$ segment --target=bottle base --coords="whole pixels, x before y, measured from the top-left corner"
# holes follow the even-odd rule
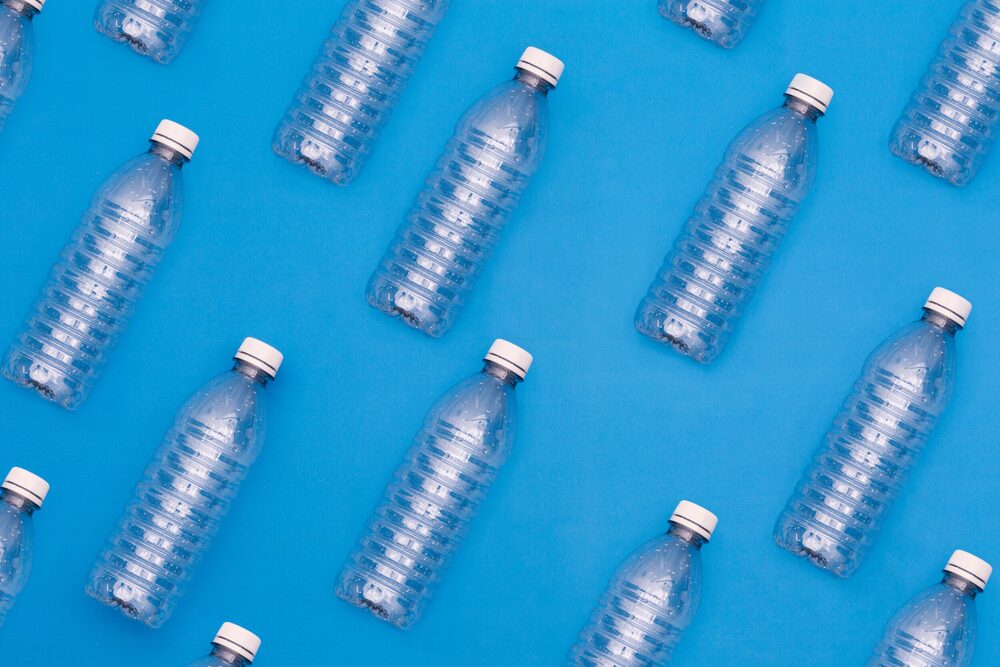
[[[686,320],[644,301],[639,307],[634,322],[637,332],[658,343],[670,346],[673,350],[702,364],[710,364],[719,354],[719,346],[710,344],[702,330]]]
[[[659,12],[662,17],[674,23],[680,27],[691,30],[700,37],[724,49],[731,49],[741,41],[742,36],[725,22],[723,12],[704,2],[693,1],[682,7],[670,7],[671,3],[665,0],[659,3]]]
[[[403,598],[395,591],[383,584],[352,569],[348,568],[341,572],[335,591],[337,597],[353,606],[366,611],[379,620],[386,622],[401,630],[408,630],[417,620],[410,601]]]
[[[409,327],[420,331],[434,338],[440,338],[450,329],[451,323],[446,317],[446,311],[431,300],[415,291],[388,279],[377,273],[372,277],[367,290],[367,302],[373,307],[391,317],[398,318]]]
[[[160,627],[166,622],[166,616],[163,611],[163,600],[146,590],[103,570],[99,570],[94,573],[85,588],[85,594],[104,605],[116,609],[125,616],[155,629]]]
[[[773,537],[776,545],[794,555],[805,559],[816,567],[840,578],[848,578],[855,572],[859,564],[853,556],[853,551],[848,549],[818,526],[814,526],[807,522],[782,515],[776,524]]]
[[[944,142],[906,127],[898,127],[894,132],[888,148],[891,152],[909,164],[923,168],[928,173],[957,187],[962,187],[970,183],[975,174],[967,167],[968,158]]]
[[[176,50],[170,48],[170,45],[158,36],[159,30],[154,24],[116,9],[110,9],[103,15],[95,16],[94,25],[97,32],[115,41],[126,45],[136,53],[164,65],[172,61],[176,54]]]
[[[4,378],[19,386],[32,391],[45,400],[52,402],[68,410],[76,410],[83,401],[83,397],[79,392],[79,382],[75,381],[71,376],[16,350],[10,350],[7,354],[0,372]]]
[[[357,173],[353,159],[346,156],[340,151],[330,147],[328,143],[317,137],[313,136],[286,122],[282,122],[276,129],[272,141],[272,149],[275,154],[292,163],[304,167],[317,176],[335,185],[346,186],[355,180]]]

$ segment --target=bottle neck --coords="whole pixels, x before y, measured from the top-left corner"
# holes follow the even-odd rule
[[[270,375],[257,367],[242,360],[236,359],[232,370],[237,373],[262,386],[266,386],[268,382],[272,379]]]
[[[805,117],[815,123],[822,114],[820,110],[797,98],[786,95],[783,107],[791,110]]]
[[[35,7],[22,0],[0,0],[0,4],[1,4],[9,8],[13,11],[30,20],[39,13],[39,10]]]
[[[945,572],[942,583],[957,590],[967,596],[974,599],[983,589],[964,578],[949,572]]]
[[[519,82],[537,91],[544,96],[547,96],[550,91],[554,89],[553,85],[534,74],[526,70],[517,68],[514,80]]]
[[[485,361],[482,372],[492,376],[513,387],[514,387],[523,379],[513,372],[491,361]]]
[[[7,489],[3,489],[0,495],[0,501],[21,511],[30,517],[39,507],[35,503],[20,495]]]
[[[156,141],[150,141],[150,147],[148,152],[157,156],[180,168],[190,160],[179,152],[167,146]]]
[[[671,535],[699,550],[707,541],[704,537],[688,528],[679,524],[674,522],[670,522],[670,526],[666,534]]]
[[[957,323],[941,314],[925,308],[921,320],[930,325],[943,330],[950,336],[955,336],[960,327]]]
[[[252,661],[248,660],[244,657],[225,647],[213,645],[213,649],[210,655],[225,661],[235,667],[243,667],[251,664]]]

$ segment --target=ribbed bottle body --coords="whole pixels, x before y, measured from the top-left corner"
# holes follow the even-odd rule
[[[367,298],[370,305],[433,337],[444,336],[454,323],[485,266],[544,153],[548,125],[547,84],[536,79],[521,76],[494,89],[465,113],[410,211],[368,282]]]
[[[890,140],[890,149],[896,155],[957,186],[964,186],[973,179],[995,139],[1000,117],[1000,5],[991,0],[971,0],[964,4],[957,19],[894,127]]]
[[[704,38],[724,48],[732,48],[742,40],[763,4],[763,0],[659,0],[659,12],[665,18],[683,27],[691,29]]]
[[[235,370],[216,378],[196,393],[180,411],[94,565],[85,590],[90,596],[149,626],[158,628],[167,620],[185,590],[185,586],[209,546],[260,449],[264,435],[265,406],[263,385]]]
[[[360,172],[434,31],[450,4],[450,0],[349,0],[302,84],[275,130],[272,145],[275,153],[294,163],[301,164],[328,181],[341,185],[349,184]]]
[[[5,120],[24,91],[30,78],[35,48],[31,17],[36,11],[25,6],[17,9],[0,1],[0,131],[2,131]]]
[[[34,534],[30,511],[25,508],[26,501],[14,499],[18,502],[6,502],[7,492],[4,492],[5,499],[0,499],[0,628],[4,623],[6,616],[29,577],[31,568],[34,546]]]
[[[149,57],[160,64],[167,64],[179,54],[192,31],[199,16],[208,0],[101,0],[94,14],[94,24],[97,31],[116,41],[125,43],[137,53]]]
[[[857,570],[949,399],[954,384],[955,356],[953,333],[922,320],[898,332],[874,352],[777,522],[774,532],[775,542],[781,547],[838,576],[847,578]]]
[[[615,574],[566,661],[566,667],[656,667],[668,664],[683,633],[696,613],[701,593],[701,559],[699,550],[689,542],[668,533],[645,544],[628,558]]]
[[[178,226],[182,207],[182,179],[179,165],[153,152],[133,159],[107,180],[98,192],[60,256],[38,298],[8,350],[1,369],[4,377],[70,409],[76,408],[86,399],[109,353],[117,341]]]
[[[719,355],[761,279],[798,206],[812,184],[816,168],[818,145],[814,116],[797,104],[770,111],[745,129],[731,144],[726,156],[639,305],[635,317],[635,328],[642,334],[700,362],[709,363]]]
[[[973,597],[945,583],[939,583],[923,592],[911,600],[895,614],[885,629],[883,637],[866,663],[866,667],[967,667],[971,664],[974,653],[976,625],[976,611]]]
[[[469,378],[445,395],[432,410],[385,492],[357,546],[340,573],[335,593],[352,605],[363,608],[379,618],[405,630],[418,620],[427,604],[513,444],[516,403],[512,385],[485,372]]]

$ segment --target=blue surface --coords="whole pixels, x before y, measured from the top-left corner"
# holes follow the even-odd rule
[[[37,20],[38,50],[34,80],[0,136],[1,338],[12,335],[99,180],[135,153],[164,115],[192,125],[204,140],[187,173],[187,212],[183,227],[89,402],[71,415],[8,383],[0,383],[0,466],[21,465],[48,477],[53,490],[38,517],[36,570],[0,634],[3,665],[182,665],[202,654],[223,619],[243,624],[264,636],[258,665],[558,665],[620,559],[662,529],[677,499],[689,498],[718,512],[720,529],[704,553],[706,586],[701,611],[677,653],[675,665],[854,665],[863,662],[893,609],[936,579],[952,548],[962,547],[1000,564],[996,393],[1000,382],[1000,279],[995,275],[1000,155],[993,155],[972,185],[960,191],[894,159],[885,147],[891,126],[959,7],[958,0],[897,3],[769,1],[743,45],[726,53],[657,17],[654,0],[456,0],[362,176],[350,189],[337,189],[271,155],[269,135],[339,8],[339,1],[212,2],[184,53],[167,69],[145,61],[91,30],[92,1],[53,0]],[[817,182],[734,340],[714,367],[701,368],[633,332],[632,311],[732,136],[753,117],[776,105],[796,70],[831,83],[838,93],[820,129],[823,152]],[[367,307],[364,283],[463,109],[506,76],[528,43],[549,49],[568,63],[563,84],[551,95],[552,129],[548,155],[466,312],[446,339],[432,341]],[[954,399],[863,569],[849,581],[836,580],[772,546],[771,525],[870,350],[893,330],[916,318],[926,293],[938,283],[967,295],[977,307],[959,341],[961,369]],[[92,560],[180,402],[202,382],[229,367],[229,357],[246,334],[281,346],[288,360],[272,389],[270,439],[175,618],[161,631],[149,631],[88,600],[81,591]],[[379,623],[332,597],[335,575],[429,405],[446,388],[479,368],[479,357],[498,335],[533,351],[537,364],[522,388],[519,442],[425,619],[408,634]],[[977,666],[1000,662],[1000,600],[989,590],[981,599]]]

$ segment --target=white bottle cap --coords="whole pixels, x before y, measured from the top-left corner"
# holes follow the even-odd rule
[[[833,89],[817,79],[802,73],[797,73],[788,87],[785,94],[800,100],[818,109],[824,115],[834,95]]]
[[[550,83],[553,87],[557,86],[565,67],[563,61],[548,53],[535,47],[527,47],[521,56],[516,67],[529,72]]]
[[[218,631],[212,643],[231,650],[252,662],[261,644],[261,639],[257,635],[234,623],[224,622]]]
[[[502,339],[497,339],[491,346],[483,361],[490,361],[497,364],[519,376],[523,381],[533,361],[533,356],[521,347]]]
[[[199,136],[194,132],[182,125],[173,121],[165,119],[160,122],[150,140],[163,144],[168,147],[191,159],[200,141]]]
[[[42,10],[46,0],[25,0],[25,3],[39,11]]]
[[[677,506],[670,518],[671,522],[679,524],[710,540],[718,522],[716,515],[708,510],[696,504],[683,499]]]
[[[984,590],[992,573],[992,566],[987,562],[968,552],[961,550],[955,550],[943,570],[965,579]]]
[[[255,338],[247,337],[243,342],[234,356],[234,358],[248,363],[265,372],[274,379],[283,361],[283,354],[275,348]]]
[[[2,488],[13,492],[32,502],[40,508],[49,490],[50,486],[44,479],[20,467],[13,467],[10,471],[2,484]]]
[[[966,325],[967,319],[972,310],[972,303],[956,293],[941,287],[935,287],[925,303],[923,307],[946,317],[962,327]]]

